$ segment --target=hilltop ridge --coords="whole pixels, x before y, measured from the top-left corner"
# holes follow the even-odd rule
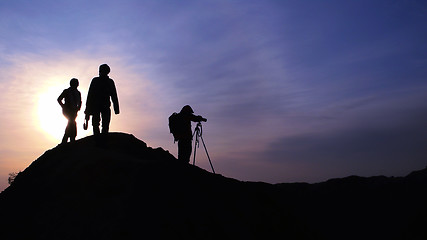
[[[291,239],[306,234],[294,220],[292,214],[283,211],[272,185],[261,183],[246,183],[209,172],[187,163],[182,163],[168,152],[160,148],[154,149],[129,134],[117,133],[109,133],[107,146],[98,146],[94,136],[87,137],[72,144],[60,145],[46,152],[21,173],[17,176],[13,184],[0,194],[0,210],[2,214],[0,225],[6,227],[0,233],[0,239],[7,239],[12,236],[33,239],[139,239],[145,237],[172,237],[176,239],[216,239],[224,237],[254,239],[277,236]]]
[[[153,149],[132,135],[123,133],[109,133],[107,141],[100,145],[94,136],[87,137],[70,144],[60,145],[47,151],[16,177],[15,181],[0,194],[0,239],[131,239],[172,237],[176,239],[217,239],[221,238],[250,239],[427,239],[427,205],[427,168],[413,172],[405,177],[386,177],[382,176],[366,177],[351,176],[314,184],[302,183],[271,184],[260,182],[245,182],[211,173],[196,166],[181,162],[162,148]]]

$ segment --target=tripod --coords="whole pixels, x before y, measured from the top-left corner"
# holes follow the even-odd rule
[[[215,172],[211,161],[205,144],[202,135],[202,126],[201,122],[198,122],[193,134],[193,138],[195,136],[194,152],[193,165],[195,165],[196,154],[196,150],[199,146],[199,138],[201,139],[207,156],[213,173],[215,174]]]

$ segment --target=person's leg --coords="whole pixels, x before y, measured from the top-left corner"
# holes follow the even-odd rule
[[[77,134],[77,125],[76,121],[72,121],[71,125],[70,126],[70,133],[69,138],[70,136],[70,142],[74,142],[76,138]]]
[[[109,131],[109,126],[111,118],[111,111],[109,107],[108,109],[104,110],[101,112],[102,118],[102,133],[108,133]]]
[[[66,127],[64,135],[61,142],[62,144],[67,143],[68,137],[67,132],[68,126],[67,124],[67,127]]]
[[[99,124],[100,126],[100,114],[99,112],[92,114],[92,121],[93,131],[94,135],[96,135],[100,133]]]
[[[77,112],[73,112],[71,117],[70,115],[70,117],[68,125],[69,125],[69,134],[68,134],[70,138],[70,142],[74,142],[77,135],[77,125],[76,120],[77,116]]]
[[[72,127],[71,128],[72,122],[71,124],[72,120],[72,117],[70,113],[71,112],[66,109],[63,109],[63,114],[67,119],[68,120],[64,135],[62,139],[62,143],[67,143],[68,139],[70,136],[70,131]]]
[[[191,143],[192,143],[191,139],[184,139],[178,141],[178,159],[184,161],[188,163],[190,163],[190,158],[192,150],[192,148]]]

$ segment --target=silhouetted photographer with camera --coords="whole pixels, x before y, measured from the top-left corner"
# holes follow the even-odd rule
[[[208,120],[199,115],[195,115],[193,110],[188,104],[182,108],[180,112],[172,114],[169,119],[169,124],[170,130],[174,137],[174,141],[178,141],[178,159],[189,163],[192,150],[192,139],[193,137],[191,127],[191,121],[196,122],[205,122]]]

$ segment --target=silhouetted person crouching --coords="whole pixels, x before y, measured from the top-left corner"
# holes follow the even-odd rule
[[[74,78],[70,80],[70,87],[64,90],[58,98],[57,100],[62,108],[63,115],[68,119],[68,121],[62,141],[62,143],[66,143],[69,137],[70,142],[74,142],[77,135],[77,126],[76,121],[77,113],[81,108],[82,103],[81,98],[81,93],[76,89],[79,85],[78,79]]]
[[[92,123],[94,136],[100,133],[100,129],[99,127],[102,118],[102,133],[109,133],[109,126],[111,118],[111,114],[110,105],[111,107],[110,97],[113,104],[115,115],[120,113],[117,93],[114,81],[107,75],[110,73],[110,67],[106,64],[102,64],[99,68],[99,76],[92,79],[89,89],[87,99],[85,113],[85,119],[87,122],[92,114]]]
[[[173,114],[169,120],[170,128],[174,136],[175,141],[178,141],[178,159],[189,163],[192,150],[192,138],[191,121],[196,122],[207,121],[207,119],[200,116],[193,115],[194,111],[189,105],[185,105],[178,114]],[[170,119],[174,117],[174,120]]]

